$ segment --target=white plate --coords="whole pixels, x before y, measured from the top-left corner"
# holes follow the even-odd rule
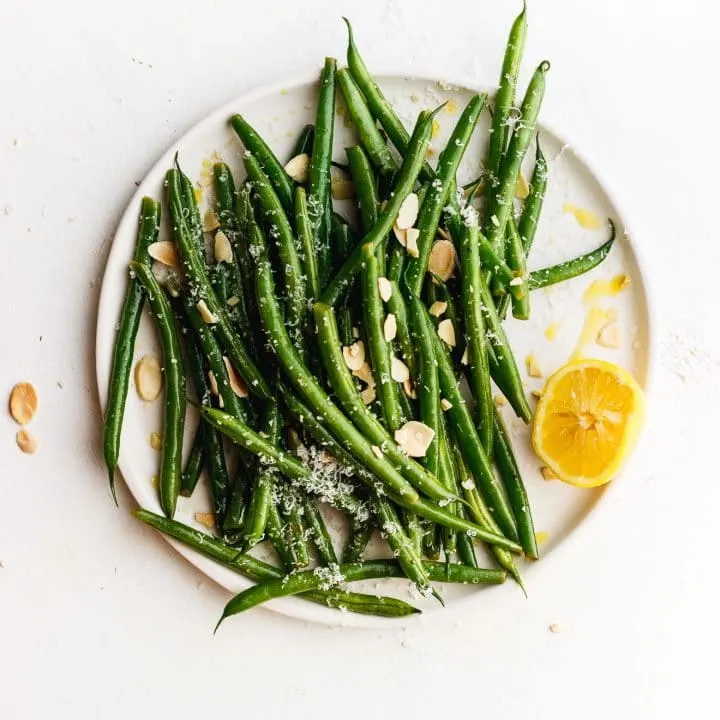
[[[586,353],[621,364],[648,390],[654,341],[647,292],[636,248],[626,233],[627,223],[608,191],[574,150],[543,125],[540,139],[550,167],[549,187],[530,263],[531,269],[572,257],[604,243],[608,230],[586,231],[562,208],[567,201],[615,221],[619,239],[607,260],[591,273],[567,283],[533,293],[531,321],[507,321],[508,332],[523,373],[525,356],[532,351],[546,375],[569,359],[580,333],[586,311],[580,299],[591,281],[627,272],[632,285],[618,296],[600,301],[601,306],[618,308],[623,340],[619,350],[607,350],[593,344]],[[226,123],[232,113],[241,112],[281,157],[286,159],[303,124],[312,122],[318,83],[313,80],[262,89],[244,96],[215,111],[170,148],[142,182],[119,223],[104,277],[97,326],[97,372],[101,403],[105,406],[116,325],[126,287],[127,265],[133,254],[141,196],[163,197],[163,180],[177,150],[182,169],[201,185],[208,183],[211,160],[218,154],[240,177],[242,147]],[[542,554],[554,553],[587,518],[612,487],[583,491],[558,482],[544,482],[529,443],[527,429],[507,412],[514,445],[531,500],[537,531],[548,535],[541,547]],[[150,433],[161,430],[161,401],[149,405],[139,400],[132,385],[127,404],[119,466],[129,488],[140,506],[160,513],[157,492],[151,480],[158,470],[158,454],[150,448]],[[409,127],[420,110],[450,99],[455,103],[439,115],[440,131],[431,144],[440,150],[470,93],[461,82],[455,87],[429,79],[414,79],[395,75],[380,77],[380,84]],[[390,621],[334,611],[292,597],[269,603],[274,610],[301,618],[334,624],[376,626]],[[442,587],[449,613],[462,598],[486,605],[502,601],[504,594],[520,590],[510,581],[502,586],[480,589],[449,585]],[[233,593],[248,587],[250,582],[170,539],[172,545],[202,571]],[[461,182],[477,177],[490,118],[484,111],[461,171]],[[180,499],[176,519],[203,529],[193,520],[194,512],[210,509],[207,489],[201,484],[191,500]],[[161,354],[149,316],[142,319],[135,350],[136,359],[146,354]],[[358,584],[358,588],[408,598],[408,583],[396,580]],[[343,148],[357,141],[340,117],[336,125],[334,159],[344,161]],[[530,589],[535,574],[543,571],[542,561],[520,568]],[[544,335],[550,322],[561,322],[556,339],[550,342]],[[437,610],[437,603],[415,597],[411,601],[429,611]],[[539,389],[544,381],[529,378],[528,389]],[[168,228],[164,222],[160,239],[168,238]],[[189,439],[195,423],[190,422],[185,436]],[[205,189],[204,206],[212,193]]]

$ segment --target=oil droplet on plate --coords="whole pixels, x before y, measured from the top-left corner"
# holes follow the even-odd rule
[[[629,275],[622,273],[609,280],[596,280],[592,282],[583,295],[582,299],[583,303],[589,303],[594,301],[603,297],[611,297],[616,296],[629,286],[631,281]]]
[[[547,326],[545,330],[545,337],[550,341],[555,340],[559,331],[562,322],[554,322]]]
[[[591,230],[597,230],[603,227],[603,224],[599,218],[591,211],[577,206],[567,201],[563,206],[563,212],[574,215],[576,220],[581,227]]]

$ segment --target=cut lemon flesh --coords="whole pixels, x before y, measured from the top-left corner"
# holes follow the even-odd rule
[[[548,380],[537,408],[532,431],[532,441],[536,454],[562,481],[581,487],[593,487],[607,483],[619,470],[634,449],[644,418],[644,396],[642,388],[628,372],[613,364],[599,360],[583,359],[571,362],[561,368]]]

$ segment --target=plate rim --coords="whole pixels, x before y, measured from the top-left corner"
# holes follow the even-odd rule
[[[317,71],[262,85],[233,98],[211,111],[170,144],[149,169],[131,197],[118,222],[103,273],[97,311],[95,334],[95,368],[99,403],[103,417],[107,400],[109,369],[102,360],[109,352],[101,338],[101,322],[118,309],[112,305],[110,282],[105,282],[120,250],[114,239],[137,223],[137,208],[159,167],[170,167],[173,156],[191,137],[220,122],[225,123],[230,115],[241,110],[242,106],[272,95],[301,86],[317,84],[319,80]],[[579,151],[560,134],[552,121],[539,123],[539,128],[546,130],[566,145],[597,181],[618,215],[624,229],[626,245],[632,254],[642,285],[647,324],[647,343],[644,385],[647,413],[650,418],[655,391],[659,350],[659,318],[649,255],[637,239],[625,207],[608,184],[601,165],[589,152]],[[335,626],[369,628],[398,628],[400,622],[409,623],[409,618],[385,618],[344,613],[292,597],[275,599],[263,607],[301,621],[310,621]],[[375,75],[382,85],[382,79],[428,81],[452,90],[463,90],[479,93],[492,91],[480,88],[475,80],[467,76],[459,75],[451,81],[425,71],[409,73],[401,71],[385,70]],[[251,581],[216,563],[174,539],[159,533],[164,540],[199,571],[231,593],[220,577],[225,574],[241,578],[250,585]],[[585,533],[597,516],[601,506],[607,505],[607,497],[614,492],[616,483],[612,481],[571,532],[574,539]],[[492,594],[499,595],[515,590],[508,583],[454,599],[453,610],[462,610]],[[625,478],[634,470],[648,441],[647,422],[637,447],[622,471]],[[570,543],[562,541],[543,562],[544,567],[555,564]],[[118,468],[134,502],[140,506],[122,471],[123,457],[122,447]],[[436,611],[422,613],[424,617],[437,615]]]

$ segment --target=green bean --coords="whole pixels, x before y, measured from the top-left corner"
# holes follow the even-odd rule
[[[527,8],[524,0],[522,12],[515,20],[510,31],[503,62],[498,91],[496,95],[489,138],[486,168],[488,176],[486,206],[489,221],[495,199],[495,192],[500,182],[502,164],[506,151],[511,109],[514,104],[519,70],[524,49],[527,27]]]
[[[354,230],[345,219],[337,213],[333,212],[330,219],[331,233],[331,242],[333,253],[333,269],[339,266],[346,260],[348,256],[357,244],[357,238]]]
[[[286,213],[293,214],[293,182],[278,159],[254,128],[239,114],[235,114],[230,119],[230,123],[245,147],[247,152],[251,153],[256,159],[263,172],[268,178]]]
[[[305,497],[303,500],[304,515],[307,520],[315,546],[322,564],[327,565],[337,565],[339,561],[336,554],[329,534],[324,521],[319,510],[309,497]]]
[[[302,251],[301,258],[303,270],[307,280],[307,290],[311,300],[318,298],[320,294],[320,289],[317,262],[312,231],[312,226],[308,212],[306,190],[301,186],[297,186],[295,190],[295,226]]]
[[[406,159],[403,165],[392,196],[378,217],[378,221],[370,232],[365,235],[362,242],[353,252],[325,290],[321,299],[327,305],[335,305],[347,289],[359,270],[362,262],[362,246],[371,242],[374,250],[390,232],[403,202],[412,191],[422,166],[425,153],[430,140],[433,114],[423,111],[419,115],[414,132],[409,145]]]
[[[360,138],[361,143],[373,164],[380,174],[392,173],[397,167],[388,147],[379,131],[361,92],[348,69],[344,68],[337,72],[337,80],[347,108]]]
[[[121,435],[124,413],[131,373],[135,341],[140,321],[144,299],[143,292],[138,279],[131,277],[127,288],[116,336],[108,392],[108,398],[105,415],[103,442],[104,457],[108,470],[109,484],[112,496],[117,506],[115,487],[115,473],[118,463]],[[143,263],[149,262],[148,248],[158,237],[161,210],[160,204],[148,197],[142,199],[139,227],[134,260]]]
[[[560,264],[531,272],[528,279],[529,290],[533,290],[559,283],[586,273],[599,265],[608,255],[616,239],[616,229],[612,220],[608,219],[611,236],[606,242],[595,250],[591,252]]]
[[[423,551],[428,559],[435,560],[439,559],[441,552],[440,532],[441,528],[437,525],[431,522],[426,528],[423,538]]]
[[[365,522],[354,522],[343,552],[342,559],[344,564],[360,562],[364,553],[365,549],[373,534],[374,530],[374,526],[372,522],[367,521]]]
[[[268,515],[266,523],[266,531],[267,537],[280,561],[286,570],[292,570],[294,565],[294,556],[288,544],[285,535],[284,522],[280,515],[275,498],[272,497],[268,507]]]
[[[379,203],[377,186],[375,177],[367,155],[361,146],[355,146],[345,148],[350,170],[355,186],[357,202],[364,234],[370,232],[377,222]],[[345,72],[341,69],[340,73]]]
[[[180,340],[170,305],[167,298],[148,265],[144,263],[133,261],[130,265],[132,271],[138,279],[146,296],[152,313],[156,320],[164,356],[165,395],[164,410],[163,439],[159,480],[160,502],[163,511],[169,518],[174,515],[181,486],[182,468],[182,448],[186,401],[186,387]]]
[[[392,290],[390,297],[386,303],[388,309],[395,317],[397,328],[397,334],[396,338],[397,344],[401,352],[402,358],[409,369],[412,377],[416,375],[416,358],[415,347],[411,338],[409,321],[405,301],[404,303],[397,281],[391,282]]]
[[[469,567],[476,568],[478,567],[477,559],[472,541],[470,537],[463,533],[457,533],[456,536],[457,551],[458,557],[461,563]]]
[[[285,293],[286,324],[297,349],[304,348],[304,332],[307,315],[307,299],[303,269],[295,239],[290,223],[277,195],[274,191],[269,180],[252,154],[246,152],[243,157],[243,163],[252,186],[252,190],[260,205],[267,230],[267,234],[275,240],[282,270]]]
[[[310,565],[310,551],[308,540],[309,531],[305,522],[304,512],[301,499],[296,495],[283,486],[279,486],[279,508],[281,515],[285,520],[283,528],[283,535],[292,557],[292,569],[297,570],[305,568]]]
[[[508,218],[506,226],[505,255],[508,263],[516,277],[510,282],[522,288],[522,296],[512,295],[512,308],[513,316],[519,319],[528,320],[530,311],[529,294],[526,272],[525,254],[515,219],[511,213]]]
[[[190,453],[183,469],[181,480],[181,486],[180,495],[184,497],[191,497],[201,475],[205,461],[205,450],[204,427],[203,423],[199,423],[195,433]]]
[[[315,128],[313,124],[306,124],[301,131],[297,139],[290,159],[298,155],[303,154],[311,155],[314,141]]]
[[[268,385],[243,344],[231,326],[226,310],[222,307],[210,285],[205,268],[200,258],[197,247],[193,245],[191,235],[185,222],[181,194],[180,182],[181,172],[173,169],[167,172],[168,195],[174,235],[183,264],[193,300],[198,304],[204,301],[210,318],[217,320],[214,324],[220,339],[235,367],[246,382],[250,390],[262,398],[269,399],[270,393]]]
[[[515,517],[520,542],[526,555],[534,559],[538,559],[538,552],[533,522],[527,493],[513,453],[510,438],[499,413],[496,407],[494,415],[494,458],[507,493]]]
[[[226,566],[256,582],[264,582],[285,578],[282,570],[259,560],[247,554],[239,554],[237,550],[206,534],[175,521],[167,519],[143,509],[133,511],[135,517],[146,524],[178,540],[201,554]],[[304,599],[333,608],[341,608],[352,612],[389,617],[398,617],[418,612],[415,608],[402,601],[391,598],[345,591],[337,588],[331,588],[327,590],[316,589],[301,595]],[[392,561],[374,561],[381,563],[372,570],[369,568],[364,572],[383,571],[389,576],[400,573],[397,564]]]
[[[335,91],[336,59],[326,58],[321,76],[315,127],[315,134],[309,172],[308,201],[309,213],[313,228],[313,240],[318,259],[318,267],[321,289],[325,286],[329,277],[331,268],[329,236],[330,230],[326,215],[330,207],[330,171],[332,155],[335,103]]]
[[[520,117],[514,128],[501,170],[498,187],[492,207],[493,213],[488,219],[487,229],[489,242],[499,252],[502,246],[507,220],[513,210],[513,201],[518,177],[522,163],[535,131],[535,126],[545,88],[545,75],[550,68],[550,63],[544,60],[533,74],[520,110]]]
[[[196,248],[202,259],[203,264],[207,267],[207,261],[203,222],[201,218],[195,192],[192,183],[188,177],[181,173],[180,180],[180,199],[183,209],[183,217],[192,237],[192,242]],[[178,166],[178,156],[176,152],[174,161],[176,166]]]
[[[454,334],[456,339],[456,345],[451,351],[451,355],[456,366],[465,355],[466,344],[463,326],[463,319],[455,301],[455,296],[451,291],[447,283],[443,282],[440,278],[434,275],[428,285],[428,306],[438,300],[445,303],[446,307],[441,317],[431,317],[431,325],[438,326],[442,319],[447,319],[451,321],[453,325]]]
[[[409,258],[405,272],[404,279],[409,292],[416,295],[420,294],[427,269],[431,248],[435,237],[443,208],[447,205],[448,196],[451,190],[455,188],[455,176],[486,100],[487,95],[474,95],[463,111],[439,159],[435,178],[430,184],[417,221],[417,226],[420,232],[417,242],[418,256]]]
[[[448,449],[446,424],[443,417],[438,422],[438,454],[439,476],[446,488],[455,494],[460,495],[461,490],[457,481],[455,467],[450,458]],[[446,558],[450,557],[457,547],[457,537],[461,536],[471,541],[467,534],[462,532],[457,533],[447,528],[442,528],[443,546]],[[446,507],[454,514],[458,514],[459,503],[452,503]]]
[[[518,228],[526,259],[529,254],[533,243],[546,191],[548,179],[548,166],[540,145],[539,136],[536,136],[536,159],[535,166],[531,180],[528,197],[524,201]]]

